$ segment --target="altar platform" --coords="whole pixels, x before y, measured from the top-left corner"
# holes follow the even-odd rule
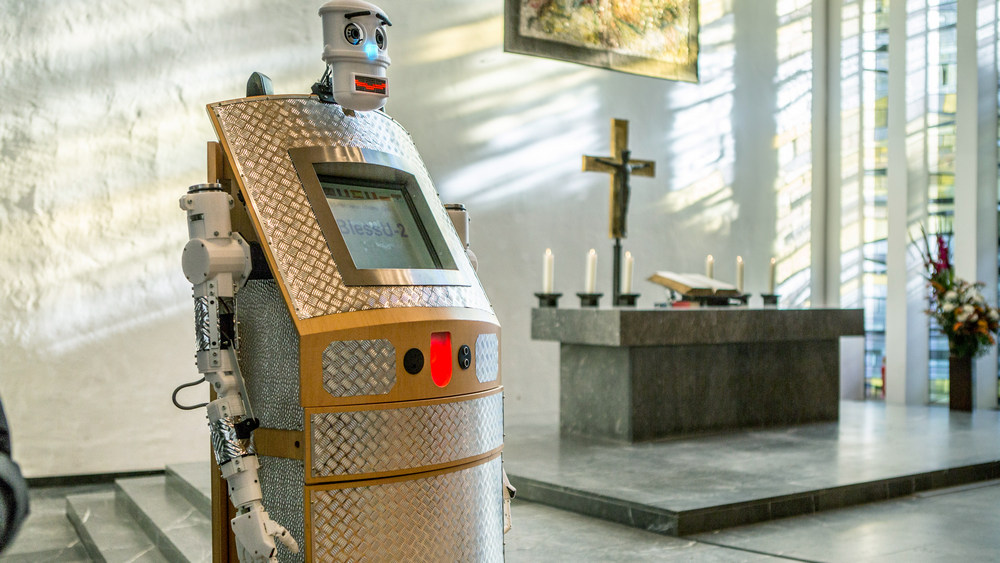
[[[909,495],[922,491],[1000,478],[1000,411],[980,409],[971,413],[951,412],[947,408],[886,405],[880,402],[840,402],[840,421],[722,432],[642,443],[560,436],[558,414],[524,418],[507,417],[504,466],[520,498],[671,536],[681,536]]]
[[[841,341],[846,337],[861,338],[864,334],[863,310],[826,308],[790,309],[732,307],[710,307],[693,309],[572,309],[540,308],[532,309],[531,338],[560,342],[560,426],[563,433],[631,442],[652,440],[699,432],[771,425],[777,426],[837,420],[841,391]],[[859,355],[855,369],[860,373],[863,368]]]

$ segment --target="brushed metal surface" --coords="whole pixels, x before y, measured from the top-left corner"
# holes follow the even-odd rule
[[[357,410],[312,414],[311,419],[312,472],[315,477],[358,475],[417,468],[458,461],[491,451],[503,444],[503,412],[502,393],[498,393],[470,400],[422,406],[374,410]]]
[[[368,340],[334,341],[323,352],[323,388],[334,397],[347,397],[367,395],[380,395],[389,393],[396,382],[396,350],[390,341],[385,339]]]
[[[278,271],[287,287],[297,316],[306,319],[334,313],[393,307],[466,307],[492,311],[481,285],[472,273],[457,235],[433,189],[433,185],[409,135],[399,124],[381,112],[359,112],[348,118],[339,106],[320,102],[310,97],[261,98],[211,104],[210,111],[216,116],[220,136],[229,147],[235,160],[234,165],[245,186],[258,215],[265,237],[277,263]],[[420,165],[413,172],[430,193],[425,194],[446,241],[461,269],[469,273],[469,286],[349,286],[344,283],[288,154],[288,149],[315,146],[354,147],[392,154]]]
[[[491,382],[497,380],[499,373],[499,340],[496,334],[481,334],[477,337],[475,355],[477,380],[481,383]]]
[[[503,560],[503,528],[501,463],[499,457],[483,464],[426,478],[341,489],[313,490],[310,495],[313,536],[313,556],[316,561],[331,562],[349,561],[364,562],[404,561],[451,562],[498,562]]]

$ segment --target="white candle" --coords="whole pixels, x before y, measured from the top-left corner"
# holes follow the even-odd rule
[[[621,291],[624,294],[632,294],[632,289],[633,277],[634,261],[633,257],[629,251],[625,251],[625,262],[624,269],[622,274]]]
[[[706,259],[706,263],[705,267],[706,277],[714,279],[714,259],[712,255],[708,255]]]
[[[585,281],[585,293],[591,294],[595,293],[596,281],[597,259],[597,254],[594,248],[590,250],[587,256],[587,261]]]
[[[741,256],[738,256],[736,261],[737,269],[736,278],[736,282],[737,290],[742,294],[744,290],[744,262]]]
[[[551,249],[547,248],[544,254],[543,261],[543,293],[550,294],[554,292],[554,256]]]
[[[776,280],[776,259],[772,257],[770,260],[769,285],[768,293],[772,295],[775,294]]]

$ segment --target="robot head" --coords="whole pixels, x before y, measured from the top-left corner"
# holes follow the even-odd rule
[[[334,0],[320,7],[319,13],[322,19],[324,42],[323,60],[332,68],[334,100],[345,108],[362,111],[374,110],[382,107],[388,97],[386,71],[391,61],[386,51],[388,41],[386,29],[391,23],[380,8],[362,0]]]

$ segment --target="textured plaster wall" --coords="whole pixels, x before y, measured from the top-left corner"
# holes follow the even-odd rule
[[[15,455],[28,477],[160,468],[168,462],[208,459],[204,414],[175,411],[168,398],[175,385],[195,379],[190,288],[180,273],[179,256],[187,235],[177,199],[190,184],[204,181],[205,141],[215,139],[203,106],[209,102],[242,96],[246,79],[256,69],[271,76],[278,94],[305,92],[322,71],[318,1],[115,0],[86,2],[8,0],[0,4],[0,390],[13,431]],[[579,172],[580,154],[607,154],[610,117],[631,119],[633,156],[657,161],[657,179],[634,179],[628,247],[636,256],[637,280],[657,269],[701,270],[705,253],[716,253],[718,277],[732,277],[736,253],[748,259],[747,288],[760,292],[767,279],[763,266],[774,247],[774,151],[767,149],[774,134],[774,21],[747,13],[744,27],[725,2],[701,2],[718,8],[715,21],[702,32],[702,85],[672,83],[502,52],[502,2],[498,0],[382,1],[392,21],[389,112],[410,130],[444,199],[469,205],[481,275],[504,327],[502,354],[508,418],[558,408],[557,345],[529,340],[531,293],[539,289],[541,256],[547,246],[556,253],[556,285],[568,306],[582,284],[585,251],[593,246],[601,253],[598,290],[610,293],[610,242],[607,237],[607,176]],[[637,281],[642,306],[663,298],[656,286]],[[737,70],[734,53],[758,62]],[[201,393],[189,392],[185,401],[202,401]]]

